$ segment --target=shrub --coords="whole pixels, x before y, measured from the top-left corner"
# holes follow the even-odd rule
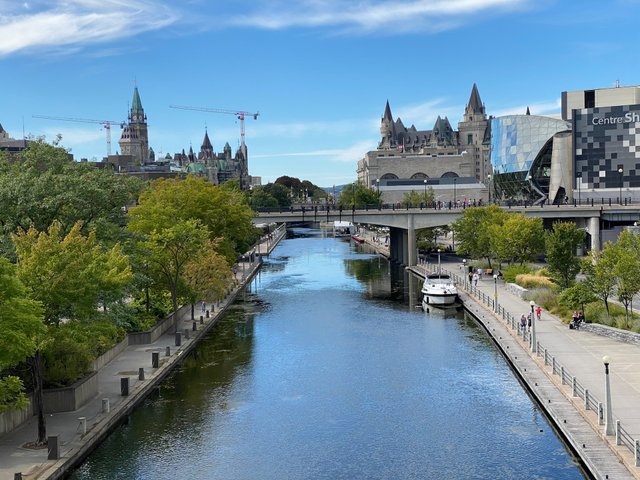
[[[547,277],[550,278],[551,276],[547,268],[546,267],[542,267],[533,273],[537,276]]]
[[[526,265],[514,264],[505,269],[503,272],[504,281],[508,283],[512,283],[516,282],[516,276],[520,274],[524,274],[529,273],[532,271],[530,267]]]
[[[551,280],[546,277],[543,277],[525,273],[516,276],[515,283],[524,288],[547,288],[552,290],[556,288],[556,286]]]
[[[83,336],[66,325],[50,329],[50,337],[52,341],[48,344],[43,353],[44,361],[44,385],[50,387],[61,387],[70,385],[90,371],[93,356],[88,343],[84,340]]]
[[[546,288],[537,288],[529,291],[528,299],[533,300],[536,304],[541,306],[544,309],[550,311],[554,308],[558,306],[558,299],[556,293],[552,289]]]

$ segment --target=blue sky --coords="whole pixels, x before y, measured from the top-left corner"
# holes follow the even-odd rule
[[[307,179],[323,187],[355,181],[358,159],[378,144],[380,119],[388,98],[394,115],[421,129],[430,129],[437,115],[448,116],[453,125],[460,120],[474,81],[489,114],[524,113],[528,105],[534,114],[559,113],[560,91],[578,89],[640,84],[640,53],[637,23],[640,18],[639,0],[356,0],[184,0],[180,2],[157,0],[0,0],[0,123],[16,139],[25,135],[45,136],[49,140],[62,133],[62,144],[78,158],[101,159],[106,153],[105,133],[98,125],[35,119],[34,114],[121,121],[126,118],[135,80],[148,118],[150,145],[162,156],[192,147],[199,151],[206,125],[216,152],[227,142],[237,148],[240,135],[239,122],[231,115],[169,109],[170,104],[259,111],[260,118],[246,120],[250,174],[263,176],[263,184],[284,175]],[[112,148],[115,153],[121,130],[113,128]]]

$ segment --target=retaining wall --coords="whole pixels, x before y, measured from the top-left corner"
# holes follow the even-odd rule
[[[98,394],[98,381],[97,372],[94,372],[68,387],[53,389],[47,389],[43,391],[44,403],[44,413],[57,413],[77,410],[87,402]]]

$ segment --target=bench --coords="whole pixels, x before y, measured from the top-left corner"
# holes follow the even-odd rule
[[[485,273],[490,276],[493,275],[493,269],[491,268],[487,268],[486,270],[485,268]]]

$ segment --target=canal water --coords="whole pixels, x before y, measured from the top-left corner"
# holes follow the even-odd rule
[[[158,392],[147,400],[72,474],[71,479],[274,479],[580,479],[586,477],[483,330],[475,322],[456,312],[423,313],[420,309],[420,282],[376,255],[343,239],[327,238],[312,230],[300,230],[297,237],[283,241],[274,251],[243,300],[239,301],[190,357],[162,385]]]

